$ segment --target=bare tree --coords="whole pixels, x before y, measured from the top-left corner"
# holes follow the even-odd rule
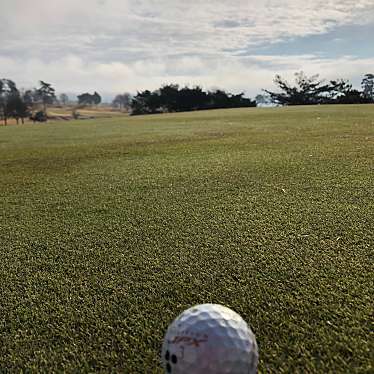
[[[59,96],[59,100],[62,105],[65,106],[68,104],[69,100],[69,98],[67,94],[63,93],[62,92]]]
[[[112,104],[114,107],[118,107],[121,111],[123,109],[128,110],[131,106],[132,97],[131,96],[129,93],[125,93],[117,95],[116,96],[112,102]]]

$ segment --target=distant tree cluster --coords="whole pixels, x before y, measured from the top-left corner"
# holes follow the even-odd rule
[[[34,121],[43,122],[47,120],[47,107],[48,105],[67,102],[68,98],[66,94],[60,94],[60,102],[55,95],[55,90],[50,83],[43,81],[39,81],[39,86],[40,87],[26,90],[18,89],[15,82],[9,79],[4,78],[0,80],[0,118],[6,126],[9,118],[14,118],[18,124],[20,119],[24,123],[24,118],[29,118]]]
[[[361,82],[362,91],[353,89],[349,81],[343,79],[333,80],[326,82],[320,79],[318,74],[310,77],[306,76],[304,72],[299,72],[295,74],[295,84],[291,85],[284,79],[280,75],[276,75],[274,82],[281,92],[274,92],[267,90],[263,90],[267,93],[269,101],[274,104],[283,105],[305,105],[328,104],[355,104],[374,103],[374,74],[366,74]],[[259,95],[258,97],[263,99],[263,96]]]
[[[8,119],[12,117],[17,119],[17,123],[21,117],[22,120],[28,116],[28,111],[27,106],[15,84],[12,80],[3,78],[4,79],[0,79],[0,117],[3,121],[6,126]]]
[[[131,103],[132,99],[131,94],[127,93],[122,93],[124,94],[120,94],[116,95],[116,96],[112,102],[112,106],[121,110],[129,110],[131,107]]]
[[[153,91],[146,90],[139,92],[133,97],[128,93],[118,94],[112,102],[112,106],[120,110],[130,111],[132,115],[189,111],[225,108],[254,107],[258,105],[274,104],[279,105],[306,105],[329,104],[357,104],[374,103],[374,74],[366,74],[361,81],[361,90],[355,89],[348,80],[340,79],[327,81],[319,78],[319,74],[308,77],[304,72],[296,72],[295,77],[295,82],[291,84],[279,75],[275,76],[274,83],[279,89],[277,93],[266,89],[263,94],[256,96],[255,101],[245,97],[243,93],[233,94],[220,90],[204,91],[199,85],[192,88],[187,86],[181,87],[176,84],[169,84]],[[18,123],[28,117],[34,121],[47,121],[47,105],[56,104],[65,106],[72,103],[66,93],[61,93],[57,99],[54,89],[51,84],[44,81],[39,81],[39,87],[26,90],[19,90],[12,79],[1,78],[0,83],[0,119],[6,125],[9,118],[14,118]],[[97,91],[92,94],[86,92],[77,96],[78,104],[84,106],[98,106],[103,100]],[[72,112],[73,119],[80,117],[75,107]]]
[[[18,124],[19,122],[20,118],[23,124],[25,118],[30,117],[34,120],[41,121],[46,120],[46,110],[47,104],[51,104],[56,100],[55,91],[51,85],[43,81],[40,81],[40,87],[32,90],[20,91],[12,80],[3,78],[4,79],[0,79],[0,117],[6,125],[9,118],[15,118]],[[42,105],[44,110],[45,111],[40,111],[33,116],[31,116],[33,108],[37,104]]]
[[[77,96],[78,100],[78,103],[81,105],[99,105],[101,102],[101,97],[95,90],[94,94],[84,93],[80,95]]]
[[[7,125],[9,119],[14,118],[18,124],[20,119],[24,124],[24,119],[28,118],[35,122],[44,122],[48,120],[47,109],[48,105],[60,105],[65,106],[70,103],[69,98],[65,93],[61,93],[57,98],[54,89],[51,84],[44,81],[39,81],[39,87],[26,90],[19,90],[15,82],[11,79],[3,78],[0,81],[0,121]],[[102,100],[100,95],[95,91],[93,94],[85,93],[78,95],[78,103],[81,105],[99,105]],[[74,113],[77,111],[73,110],[73,117],[75,119]]]
[[[235,95],[226,92],[222,90],[211,91],[207,92],[203,91],[201,87],[197,86],[193,88],[185,87],[180,88],[179,85],[174,84],[163,86],[159,89],[152,92],[148,90],[136,93],[131,103],[132,114],[147,114],[169,112],[174,112],[191,111],[207,109],[229,108],[252,107],[256,107],[256,102],[244,97],[243,93]]]
[[[59,96],[59,102],[64,106],[68,105],[69,101],[69,98],[67,94],[63,93],[62,92]]]

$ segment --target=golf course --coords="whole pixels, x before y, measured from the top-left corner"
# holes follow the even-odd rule
[[[368,373],[373,371],[372,353],[374,210],[374,109],[372,105],[330,105],[234,109],[90,119],[4,126],[0,126],[0,372],[92,372],[161,373],[160,352],[167,326],[184,310],[196,304],[211,303],[222,304],[236,311],[248,322],[256,336],[259,349],[259,373]]]

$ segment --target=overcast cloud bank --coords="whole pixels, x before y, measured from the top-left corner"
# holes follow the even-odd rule
[[[77,92],[97,90],[109,95],[124,91],[134,92],[146,88],[153,89],[164,83],[199,84],[205,88],[220,87],[234,92],[243,91],[253,96],[263,88],[271,88],[273,76],[277,73],[290,78],[294,72],[301,69],[310,74],[318,73],[327,78],[349,78],[357,85],[362,75],[374,71],[374,50],[363,56],[352,54],[349,49],[342,50],[340,56],[322,55],[315,46],[308,53],[288,54],[286,46],[283,55],[271,53],[271,46],[282,42],[290,45],[301,38],[317,35],[326,35],[343,27],[372,27],[374,32],[374,0],[315,0],[309,3],[299,0],[270,0],[261,2],[246,0],[196,0],[187,2],[179,0],[79,0],[57,0],[48,2],[40,0],[2,0],[0,4],[0,69],[2,77],[13,78],[20,87],[32,87],[41,79],[52,82],[59,92]],[[257,51],[264,46],[269,46],[270,53],[264,55]],[[337,37],[332,43],[339,43]]]

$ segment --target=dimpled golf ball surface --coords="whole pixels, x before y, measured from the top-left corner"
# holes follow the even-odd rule
[[[169,327],[165,336],[162,351],[162,361],[165,373],[180,374],[250,374],[257,372],[258,352],[255,336],[248,325],[237,313],[226,307],[214,304],[203,304],[191,308],[185,311],[176,318]]]

